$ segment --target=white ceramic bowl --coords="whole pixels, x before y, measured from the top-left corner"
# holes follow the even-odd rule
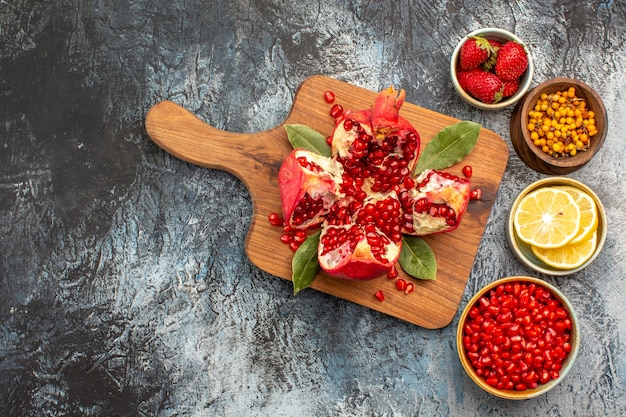
[[[602,250],[605,243],[607,232],[607,217],[603,206],[597,195],[586,185],[576,180],[565,177],[547,177],[531,184],[524,189],[513,202],[508,219],[506,231],[506,235],[509,246],[511,250],[521,263],[537,272],[554,276],[563,276],[575,273],[585,268],[592,263]],[[543,187],[560,185],[567,185],[576,187],[587,193],[594,201],[598,210],[597,245],[593,255],[583,264],[577,268],[564,270],[554,268],[546,264],[534,255],[529,245],[517,238],[514,226],[514,214],[523,197],[535,190]]]
[[[508,31],[497,28],[484,28],[473,31],[460,40],[453,52],[450,62],[450,72],[452,81],[455,88],[460,97],[468,103],[478,108],[486,110],[497,110],[505,108],[514,104],[524,96],[531,84],[534,72],[534,66],[532,57],[528,48],[520,38]],[[460,85],[456,76],[457,63],[461,47],[468,37],[477,35],[481,35],[488,39],[496,40],[503,43],[510,40],[513,40],[523,45],[528,57],[528,67],[525,72],[521,77],[518,91],[513,96],[494,104],[488,104],[474,98],[463,90]]]

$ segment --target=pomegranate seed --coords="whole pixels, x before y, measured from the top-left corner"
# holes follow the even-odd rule
[[[288,234],[282,234],[280,237],[281,242],[286,243],[284,244],[289,244],[291,243],[293,239],[292,240],[292,235]]]
[[[326,139],[326,143],[330,146],[332,146],[333,137],[332,136],[328,136]]]
[[[292,240],[289,244],[290,249],[294,252],[296,252],[299,248],[301,245],[302,244]]]
[[[412,283],[407,283],[406,287],[404,291],[406,295],[407,295],[413,292],[414,290],[414,284]]]
[[[331,107],[330,111],[330,115],[331,117],[336,118],[340,117],[343,113],[343,107],[339,104],[335,104]]]
[[[271,213],[268,217],[269,223],[274,226],[282,226],[283,224],[283,220],[281,216],[279,214],[275,213]]]
[[[480,188],[476,188],[470,191],[470,200],[480,200],[482,197],[482,191]]]
[[[398,279],[396,282],[396,287],[399,291],[403,291],[406,289],[407,283],[404,279]]]
[[[307,236],[305,232],[301,230],[294,232],[294,235],[292,239],[293,241],[299,244],[303,243],[306,239]]]
[[[462,170],[463,175],[467,178],[471,178],[472,176],[472,167],[468,165],[467,165],[463,167]]]
[[[412,178],[408,177],[404,179],[404,184],[405,188],[409,189],[415,187],[415,180]]]
[[[383,302],[385,299],[384,295],[382,290],[378,290],[374,295],[380,302]]]
[[[394,265],[392,266],[389,271],[387,275],[388,279],[394,279],[398,276],[398,272]]]
[[[335,99],[335,95],[334,92],[330,91],[326,91],[324,94],[324,98],[327,103],[333,103]]]

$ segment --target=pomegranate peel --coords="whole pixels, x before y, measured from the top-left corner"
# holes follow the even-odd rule
[[[323,226],[318,250],[319,256],[318,260],[322,269],[331,276],[351,280],[370,280],[381,276],[389,272],[390,268],[397,262],[401,251],[401,244],[395,243],[388,239],[378,230],[374,232],[366,232],[366,228],[360,225],[351,224],[347,225],[333,226],[325,222]],[[387,241],[379,248],[378,257],[374,254],[372,241],[379,239]]]
[[[469,203],[471,190],[469,180],[444,172],[432,170],[426,170],[416,178],[416,187],[404,191],[401,198],[403,205],[406,221],[402,230],[405,234],[421,236],[452,231],[458,227]]]
[[[285,223],[293,228],[309,228],[320,224],[332,205],[342,197],[339,187],[343,170],[340,164],[333,160],[304,149],[294,149],[286,158],[279,170],[278,177],[281,198],[283,217]]]

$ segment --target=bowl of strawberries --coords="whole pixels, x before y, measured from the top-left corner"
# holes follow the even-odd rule
[[[534,67],[531,55],[528,48],[520,38],[508,31],[497,28],[483,28],[470,33],[458,43],[452,55],[450,65],[451,76],[454,87],[463,100],[476,107],[487,110],[499,110],[514,104],[527,92],[531,84],[534,71]]]

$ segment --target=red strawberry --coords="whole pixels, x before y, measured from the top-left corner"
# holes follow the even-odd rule
[[[514,95],[517,91],[519,87],[519,79],[515,79],[510,81],[505,81],[503,82],[504,86],[502,92],[502,94],[503,98],[510,97]]]
[[[488,41],[494,50],[495,51],[497,52],[498,49],[502,47],[502,43],[496,40],[490,39]]]
[[[468,85],[473,76],[477,73],[479,73],[479,74],[484,72],[481,68],[478,68],[467,71],[465,71],[457,70],[456,76],[459,83],[459,84],[463,90],[467,92],[468,90]]]
[[[470,70],[476,68],[488,59],[494,53],[493,48],[489,41],[485,38],[481,36],[470,36],[463,44],[459,52],[459,68],[462,70]]]
[[[528,66],[528,58],[522,45],[514,41],[508,41],[502,46],[498,52],[495,68],[495,72],[502,81],[510,81],[519,78],[524,72]]]
[[[471,95],[483,102],[489,104],[493,104],[501,101],[502,97],[503,82],[494,74],[483,70],[477,71],[470,71],[464,79],[467,87],[466,91]]]

